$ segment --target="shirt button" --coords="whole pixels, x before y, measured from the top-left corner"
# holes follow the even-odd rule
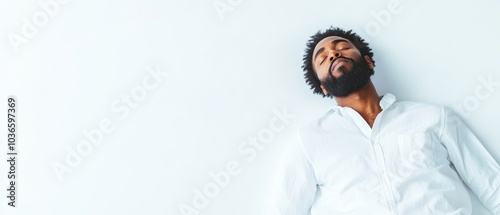
[[[380,172],[383,176],[385,173],[382,169]]]

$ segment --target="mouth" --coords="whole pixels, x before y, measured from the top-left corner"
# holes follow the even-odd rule
[[[333,63],[331,67],[331,71],[329,72],[332,72],[338,67],[342,65],[344,65],[348,63],[351,63],[351,60],[343,58],[340,58],[336,59]]]

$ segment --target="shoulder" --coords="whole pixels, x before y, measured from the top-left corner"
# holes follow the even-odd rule
[[[408,101],[397,101],[389,108],[399,114],[412,114],[410,115],[418,114],[424,116],[429,116],[438,117],[442,115],[445,108],[443,105],[426,102]]]
[[[324,132],[328,130],[328,128],[329,124],[334,123],[339,119],[335,119],[339,113],[338,107],[333,106],[328,109],[322,113],[315,117],[311,119],[304,124],[298,128],[298,132],[301,137],[309,133]]]

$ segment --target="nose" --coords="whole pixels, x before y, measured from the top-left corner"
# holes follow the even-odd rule
[[[331,53],[330,51],[330,56],[329,60],[332,61],[337,58],[341,56],[341,54],[339,52],[333,51]]]

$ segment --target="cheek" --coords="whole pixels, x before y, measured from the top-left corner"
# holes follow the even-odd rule
[[[324,80],[329,76],[328,72],[328,68],[319,68],[319,71],[318,69],[316,73],[317,75],[319,80],[322,81],[320,80]]]
[[[318,79],[322,80],[320,79],[324,78],[325,74],[325,70],[328,70],[324,68],[324,62],[323,64],[318,66],[318,65],[313,66],[313,70],[318,78]]]
[[[348,53],[350,57],[358,62],[360,62],[360,60],[364,60],[361,55],[359,51],[355,50],[357,51],[353,51],[349,53]]]

